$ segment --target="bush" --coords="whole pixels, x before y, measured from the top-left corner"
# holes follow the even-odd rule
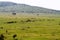
[[[16,38],[18,36],[15,34],[14,33],[13,38]]]
[[[16,23],[16,21],[10,21],[8,22],[7,23],[7,24]]]
[[[3,29],[3,27],[0,27],[0,29]]]
[[[2,33],[0,36],[0,40],[4,40],[4,35]]]

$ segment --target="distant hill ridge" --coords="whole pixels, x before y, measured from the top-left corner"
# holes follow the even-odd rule
[[[0,7],[10,6],[17,5],[16,3],[10,2],[0,2]]]
[[[55,13],[60,14],[60,11],[58,10],[49,9],[41,7],[33,6],[28,5],[24,4],[19,4],[11,2],[0,2],[0,12],[17,12],[21,13],[19,12],[28,13]]]

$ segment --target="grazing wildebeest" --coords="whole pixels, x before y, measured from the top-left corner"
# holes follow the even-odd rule
[[[16,13],[12,13],[12,15],[16,15]]]

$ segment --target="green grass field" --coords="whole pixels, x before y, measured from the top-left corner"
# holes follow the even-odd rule
[[[24,14],[20,15],[22,14],[18,15],[14,15],[16,16],[9,14],[11,15],[0,15],[0,34],[3,34],[5,38],[3,39],[5,40],[60,40],[60,16],[55,16],[51,15],[53,16],[47,15],[49,16],[45,15],[46,16],[42,15],[38,15],[40,16],[34,15],[30,14],[32,15],[28,14],[30,15],[27,14],[25,16]],[[14,33],[15,34],[18,36],[14,39],[13,37]],[[6,33],[6,31],[7,31],[7,32]]]

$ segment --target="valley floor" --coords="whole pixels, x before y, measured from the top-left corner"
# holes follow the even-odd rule
[[[2,37],[2,39],[7,40],[60,40],[60,16],[58,15],[48,15],[44,14],[46,15],[34,14],[19,14],[15,15],[9,14],[3,14],[5,15],[1,14],[0,17],[0,39],[1,37],[2,33],[4,37]]]

